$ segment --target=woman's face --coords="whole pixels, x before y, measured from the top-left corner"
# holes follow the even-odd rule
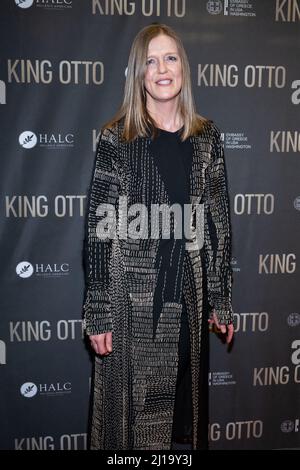
[[[144,84],[146,91],[147,101],[152,99],[156,101],[163,102],[173,100],[179,93],[182,86],[182,65],[175,40],[168,36],[163,34],[161,34],[150,41],[147,54],[146,69],[144,80]]]

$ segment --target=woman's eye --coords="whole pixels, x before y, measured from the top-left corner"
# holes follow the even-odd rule
[[[178,60],[176,56],[169,55],[171,56],[166,56],[166,61],[174,62]],[[147,58],[146,65],[152,65],[156,64],[156,60],[152,58],[148,59]]]
[[[149,65],[154,63],[154,60],[153,59],[149,59],[146,61],[146,65]]]
[[[167,59],[171,61],[176,61],[177,59],[177,57],[173,56],[168,56]]]

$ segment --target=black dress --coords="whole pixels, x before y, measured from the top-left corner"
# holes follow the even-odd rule
[[[163,302],[168,302],[168,294],[175,290],[177,294],[177,301],[183,304],[179,342],[179,358],[173,426],[172,441],[181,442],[191,437],[192,421],[192,408],[189,329],[186,307],[181,286],[176,284],[178,267],[183,268],[184,247],[186,240],[183,224],[182,227],[183,238],[174,244],[174,239],[160,239],[159,256],[160,264],[158,284],[154,300],[154,332]],[[170,198],[170,204],[178,203],[182,206],[189,203],[189,181],[192,164],[193,148],[188,140],[181,142],[180,137],[180,129],[174,132],[158,129],[159,134],[152,144],[152,149],[154,157],[161,173]]]

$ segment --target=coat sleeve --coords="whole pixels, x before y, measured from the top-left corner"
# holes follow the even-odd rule
[[[97,230],[97,225],[105,217],[113,223],[106,225],[112,229],[116,222],[113,212],[117,213],[117,208],[119,188],[119,181],[115,165],[117,149],[116,145],[113,143],[112,134],[108,129],[104,129],[100,134],[99,142],[97,148],[89,191],[85,227],[84,252],[85,282],[85,298],[83,306],[83,328],[88,335],[100,334],[105,332],[112,331],[111,298],[110,293],[110,265],[112,253],[112,248],[113,238],[116,232],[112,231],[106,238],[100,237]],[[109,204],[110,210],[99,215],[99,208],[101,204]]]
[[[219,129],[212,123],[213,136],[212,145],[211,159],[206,171],[206,175],[204,195],[204,249],[206,269],[208,302],[211,307],[215,310],[219,323],[224,324],[229,324],[233,322],[233,312],[231,303],[232,293],[231,241],[231,229],[227,180],[226,169],[224,155],[224,149]]]

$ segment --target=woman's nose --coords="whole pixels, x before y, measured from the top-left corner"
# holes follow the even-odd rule
[[[160,73],[164,73],[167,69],[165,61],[162,59],[158,61],[158,70]]]

